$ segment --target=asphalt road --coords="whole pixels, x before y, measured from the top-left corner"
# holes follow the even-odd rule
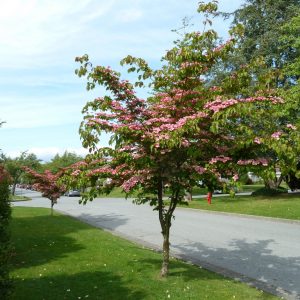
[[[300,222],[289,222],[264,218],[206,212],[197,210],[177,208],[175,212],[176,217],[171,228],[171,248],[173,255],[220,273],[249,283],[259,288],[281,296],[287,299],[300,299]],[[157,212],[152,211],[151,207],[147,205],[133,205],[130,200],[118,199],[97,199],[85,205],[78,205],[78,198],[61,197],[55,209],[80,219],[92,225],[110,230],[121,236],[145,245],[151,248],[160,249],[162,242]],[[38,192],[22,191],[23,195],[32,196],[32,201],[13,203],[17,206],[50,207],[50,201],[40,197]]]

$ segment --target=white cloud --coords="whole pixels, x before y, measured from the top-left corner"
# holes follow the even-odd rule
[[[106,15],[112,8],[115,1],[109,0],[99,2],[95,1],[83,0],[79,1],[75,0],[66,0],[62,1],[54,0],[46,0],[42,1],[34,0],[9,0],[11,1],[0,0],[0,54],[2,58],[7,57],[13,58],[8,61],[1,59],[0,61],[1,65],[18,64],[23,64],[27,65],[47,56],[53,54],[58,56],[56,59],[59,61],[59,53],[65,47],[69,48],[70,44],[76,44],[76,38],[86,30],[88,23],[99,17]]]

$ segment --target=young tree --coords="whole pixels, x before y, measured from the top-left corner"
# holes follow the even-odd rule
[[[9,175],[2,165],[0,165],[0,299],[8,299],[11,289],[11,281],[9,277],[9,262],[11,254],[10,236],[9,223],[11,215],[11,211],[9,199],[9,187],[10,179]]]
[[[262,147],[256,140],[271,136],[272,128],[264,128],[264,117],[274,110],[274,104],[279,104],[283,101],[276,95],[276,90],[267,89],[264,80],[267,76],[254,81],[252,74],[262,67],[259,62],[242,66],[225,79],[217,86],[210,86],[208,75],[211,69],[221,60],[225,59],[234,50],[237,37],[233,35],[230,40],[223,44],[219,44],[216,32],[210,31],[185,33],[181,39],[176,41],[174,46],[163,58],[163,66],[155,71],[142,59],[128,56],[121,63],[130,65],[128,72],[138,72],[138,80],[133,84],[126,80],[122,80],[119,74],[108,67],[97,66],[93,67],[87,55],[75,59],[82,64],[76,72],[79,76],[87,76],[87,89],[94,89],[98,84],[104,86],[109,93],[88,103],[82,111],[85,115],[80,130],[83,146],[91,152],[84,161],[75,165],[64,180],[70,186],[83,184],[91,186],[87,194],[83,195],[83,201],[91,200],[101,193],[108,193],[116,186],[121,186],[128,196],[134,192],[138,194],[135,202],[139,204],[149,202],[158,212],[163,238],[163,261],[160,276],[167,276],[169,266],[170,230],[176,206],[184,199],[185,190],[201,181],[210,188],[218,184],[221,176],[236,180],[239,167],[250,166],[258,168],[267,167],[269,161],[263,157],[252,156]],[[140,99],[135,92],[134,87],[144,87],[148,81],[154,93],[146,99]],[[198,11],[207,14],[214,14],[218,11],[216,3],[199,4]],[[111,133],[111,147],[97,148],[102,132]],[[163,196],[166,188],[171,195],[169,201],[164,201]],[[258,118],[260,122],[260,129],[256,126]],[[251,89],[252,95],[247,95]],[[233,98],[238,93],[239,97]]]
[[[62,176],[62,172],[61,172],[54,174],[50,172],[52,171],[47,170],[43,173],[39,173],[27,167],[23,167],[24,171],[34,180],[34,187],[43,194],[42,195],[42,196],[48,198],[51,202],[51,215],[53,215],[53,208],[54,204],[56,204],[58,199],[62,195],[63,195],[66,190],[64,186],[59,184],[58,183],[59,178]]]

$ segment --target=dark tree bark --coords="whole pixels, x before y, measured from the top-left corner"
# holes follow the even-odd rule
[[[265,179],[264,182],[266,188],[271,189],[278,189],[281,183],[283,178],[282,177],[281,175],[279,178],[271,179]]]
[[[170,203],[168,208],[165,208],[163,201],[163,184],[162,180],[160,180],[158,186],[158,204],[159,218],[162,231],[163,239],[163,260],[161,270],[161,277],[165,277],[168,275],[169,271],[170,246],[170,239],[169,241],[170,236],[171,220],[173,216],[173,213],[175,209],[179,199],[179,191],[177,191],[173,192],[171,198]]]

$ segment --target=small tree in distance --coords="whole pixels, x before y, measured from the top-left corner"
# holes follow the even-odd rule
[[[201,181],[211,189],[217,185],[221,176],[236,180],[238,168],[248,166],[265,169],[269,163],[266,159],[257,155],[264,139],[270,139],[272,128],[264,128],[264,120],[274,110],[273,106],[282,102],[274,90],[266,90],[267,71],[260,77],[254,75],[262,70],[263,66],[258,59],[253,64],[243,65],[217,86],[210,86],[207,75],[212,67],[235,49],[235,42],[238,37],[233,31],[231,39],[224,43],[219,43],[217,35],[212,29],[204,32],[187,32],[163,58],[162,69],[154,70],[142,59],[128,56],[121,63],[130,65],[129,72],[138,72],[138,80],[133,84],[126,80],[122,80],[119,74],[108,67],[97,66],[93,67],[87,55],[75,58],[82,66],[75,72],[80,76],[88,76],[87,88],[92,89],[98,84],[104,86],[109,94],[88,103],[82,111],[85,115],[79,131],[84,145],[90,152],[83,163],[77,163],[63,180],[67,185],[87,186],[91,187],[83,197],[83,201],[93,200],[99,193],[109,193],[115,186],[121,186],[127,195],[137,194],[136,203],[150,203],[158,213],[163,237],[163,261],[160,276],[167,276],[169,268],[170,230],[176,207],[184,198],[185,191],[196,185]],[[136,95],[134,87],[144,87],[148,81],[154,93],[147,99],[141,99]],[[113,147],[97,148],[102,131],[112,134],[111,143]],[[198,11],[207,15],[217,13],[217,6],[215,2],[207,4],[200,4]],[[167,189],[170,196],[169,201],[165,201],[163,196]],[[256,125],[258,119],[262,123],[259,131]]]
[[[43,173],[39,173],[27,167],[24,167],[25,172],[34,180],[34,188],[42,193],[42,196],[48,198],[51,202],[51,215],[53,215],[53,208],[54,204],[56,204],[58,199],[66,191],[64,186],[59,184],[58,185],[58,180],[61,176],[63,172],[59,172],[55,174],[54,175],[51,171],[47,170]]]

